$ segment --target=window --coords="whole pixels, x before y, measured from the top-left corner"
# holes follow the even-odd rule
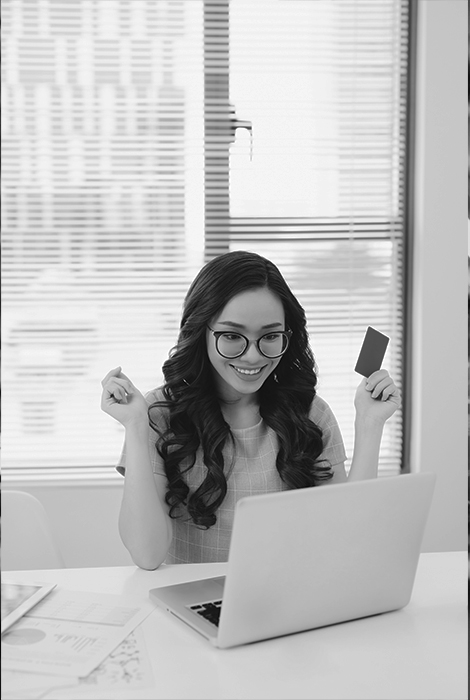
[[[366,327],[371,324],[392,337],[385,364],[400,385],[403,377],[403,308],[407,157],[408,3],[403,0],[229,0],[113,0],[3,1],[3,319],[4,373],[3,472],[28,479],[33,474],[111,473],[123,435],[122,428],[99,410],[100,379],[111,367],[119,365],[143,391],[161,382],[161,366],[176,339],[183,297],[192,279],[205,260],[226,250],[247,249],[266,255],[278,265],[307,311],[312,346],[319,366],[319,393],[330,403],[340,423],[348,454],[352,456],[353,398],[359,378],[352,370]],[[381,454],[381,472],[398,473],[401,461],[402,419],[400,411],[386,425]]]

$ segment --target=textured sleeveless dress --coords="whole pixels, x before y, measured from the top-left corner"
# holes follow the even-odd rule
[[[227,481],[227,495],[216,513],[217,523],[205,531],[186,519],[187,515],[173,520],[173,539],[165,564],[227,561],[236,502],[243,497],[287,490],[286,484],[282,481],[276,468],[276,458],[278,450],[277,434],[261,419],[257,425],[243,429],[231,429],[235,442],[235,455],[233,446],[229,444],[224,447],[224,462],[231,467]],[[323,430],[323,451],[320,458],[327,460],[331,467],[344,463],[346,458],[343,440],[336,418],[327,403],[317,395],[312,402],[309,418]],[[194,467],[184,475],[191,491],[195,491],[204,479],[207,471],[202,459],[202,452],[198,451]],[[162,460],[155,447],[156,433],[149,426],[149,438],[153,472],[166,477]],[[116,468],[124,476],[126,454],[125,444]],[[159,389],[147,393],[146,398],[149,404],[163,397]],[[162,408],[161,421],[165,419]]]

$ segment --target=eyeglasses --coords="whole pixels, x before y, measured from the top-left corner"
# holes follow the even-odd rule
[[[238,333],[223,331],[216,331],[208,327],[215,338],[217,352],[223,357],[227,359],[234,359],[242,356],[248,349],[251,342],[255,342],[259,352],[267,358],[274,359],[281,356],[287,351],[293,331],[289,330],[283,331],[272,331],[263,335],[255,341],[251,341],[243,335]]]

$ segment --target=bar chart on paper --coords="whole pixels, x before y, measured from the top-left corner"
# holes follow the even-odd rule
[[[88,676],[154,609],[150,602],[135,604],[126,596],[106,595],[69,591],[57,590],[14,625],[2,638],[1,644],[3,668],[12,671],[24,671],[78,677]]]

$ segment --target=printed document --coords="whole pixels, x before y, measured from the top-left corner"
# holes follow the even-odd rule
[[[90,698],[108,700],[113,697],[120,691],[135,691],[153,686],[154,679],[142,629],[140,625],[87,677],[77,678],[28,673],[17,671],[2,671],[2,697],[6,700],[74,700]]]
[[[48,597],[39,603],[3,635],[1,641],[2,667],[6,670],[28,671],[34,673],[79,677],[88,676],[155,608],[150,601],[136,601],[130,597],[124,596],[78,592],[57,589],[51,592]]]

